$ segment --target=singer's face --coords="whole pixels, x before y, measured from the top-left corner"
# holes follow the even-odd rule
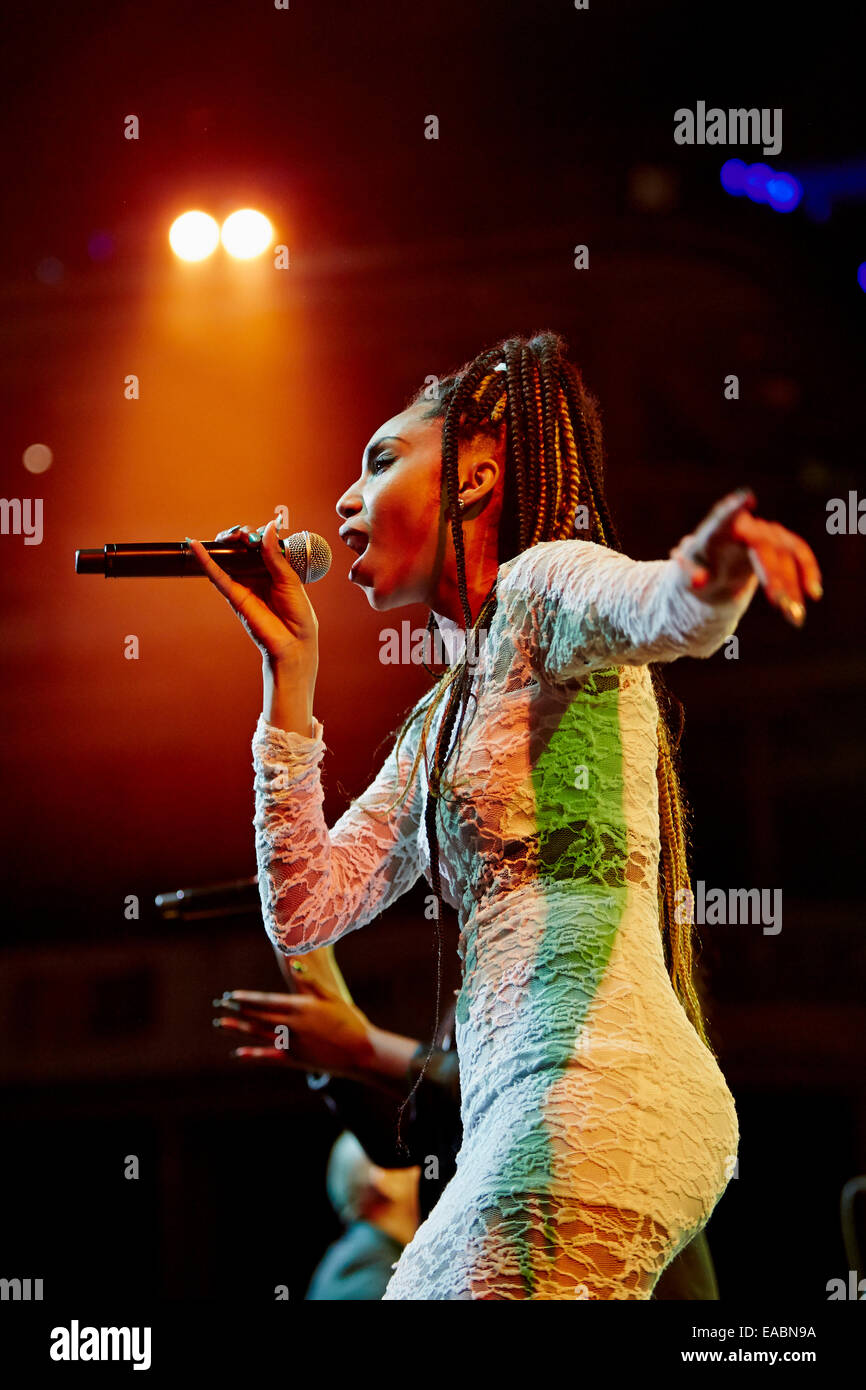
[[[441,494],[442,419],[424,420],[424,404],[410,408],[389,420],[374,433],[363,453],[361,475],[337,502],[337,510],[344,523],[344,537],[358,553],[349,572],[350,581],[362,587],[373,609],[383,610],[415,602],[429,602],[442,562],[444,505]]]

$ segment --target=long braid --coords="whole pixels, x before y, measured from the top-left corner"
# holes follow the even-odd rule
[[[427,769],[428,793],[425,809],[425,822],[430,862],[431,884],[436,900],[436,930],[437,974],[434,1027],[428,1052],[414,1084],[398,1111],[397,1143],[402,1144],[400,1134],[403,1112],[420,1084],[434,1049],[440,1021],[443,903],[438,848],[437,816],[442,772],[449,753],[454,724],[459,710],[461,728],[472,671],[468,649],[455,668],[448,700],[436,741],[432,763]],[[482,354],[461,378],[446,413],[442,435],[442,476],[457,565],[458,588],[467,643],[473,626],[466,575],[464,542],[459,501],[459,428],[462,412],[468,399],[487,375],[487,354]],[[470,407],[471,430],[478,424],[478,401],[476,397],[474,413]],[[425,741],[430,722],[425,722],[424,731]],[[489,605],[482,605],[482,614]]]
[[[564,465],[567,489],[563,515],[562,528],[567,535],[574,532],[580,492],[580,462],[572,424],[567,405],[567,397],[560,386],[559,403],[559,413],[565,445],[565,458]]]
[[[467,647],[462,656],[439,677],[436,686],[399,731],[397,750],[416,719],[425,716],[419,743],[401,798],[406,798],[424,755],[429,790],[425,814],[431,882],[436,899],[437,963],[436,1023],[430,1049],[406,1105],[425,1072],[439,1027],[443,907],[438,846],[437,814],[446,764],[458,748],[473,681],[468,645],[475,629],[485,628],[496,609],[495,584],[473,623],[467,589],[462,522],[458,505],[459,443],[485,431],[497,437],[505,426],[505,472],[499,555],[500,563],[539,541],[571,538],[578,506],[584,501],[590,517],[590,539],[615,550],[622,549],[603,486],[604,459],[599,408],[557,334],[543,333],[528,339],[517,337],[504,340],[440,382],[440,396],[427,413],[429,419],[444,416],[442,438],[442,487],[449,514]],[[683,890],[691,891],[688,864],[688,809],[679,777],[678,756],[683,712],[657,665],[649,666],[659,710],[657,774],[661,849],[658,880],[659,924],[672,985],[696,1031],[712,1054],[696,984],[692,914],[682,921]],[[430,761],[426,744],[438,706],[447,693],[447,702]],[[672,737],[669,719],[679,715],[677,738]],[[424,400],[420,391],[409,404]],[[436,623],[431,612],[428,633]]]
[[[544,459],[543,466],[548,484],[548,512],[543,519],[541,535],[556,531],[556,524],[561,512],[561,492],[562,488],[561,467],[557,446],[556,407],[558,384],[554,361],[555,343],[551,340],[545,340],[542,345],[540,356],[539,393],[543,402],[542,415],[542,433],[544,444]]]
[[[505,352],[507,386],[506,390],[510,445],[514,462],[510,474],[506,471],[506,489],[513,480],[515,494],[517,522],[517,553],[521,553],[528,543],[526,496],[527,486],[526,482],[525,427],[523,411],[523,396],[521,388],[522,372],[522,355],[514,343],[508,343]],[[503,506],[507,500],[504,496]]]

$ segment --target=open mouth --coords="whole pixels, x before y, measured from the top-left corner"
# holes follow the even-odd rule
[[[344,542],[351,550],[356,551],[359,556],[363,554],[367,548],[369,541],[369,537],[363,533],[356,531],[349,531],[343,537]]]
[[[341,534],[341,538],[348,548],[356,552],[357,557],[349,571],[348,578],[352,581],[356,569],[367,549],[369,544],[369,536],[365,532],[355,529],[350,529]]]

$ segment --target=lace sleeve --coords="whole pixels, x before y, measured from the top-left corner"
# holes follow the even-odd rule
[[[398,762],[393,749],[373,782],[329,830],[324,820],[320,762],[325,749],[322,724],[315,718],[313,737],[285,732],[268,723],[261,714],[253,738],[255,809],[254,824],[260,895],[265,928],[274,946],[286,955],[302,954],[325,946],[371,921],[414,884],[421,872],[418,855],[419,803],[418,777],[402,805],[389,809],[411,769],[414,728],[405,739]]]
[[[754,574],[735,601],[708,601],[689,590],[676,560],[637,561],[595,543],[581,540],[542,541],[500,567],[498,593],[516,640],[533,668],[552,683],[580,678],[592,670],[612,665],[640,665],[673,660],[684,655],[707,657],[717,650],[734,629],[754,594],[758,581]]]

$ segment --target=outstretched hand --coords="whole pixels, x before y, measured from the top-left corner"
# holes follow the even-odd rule
[[[725,497],[715,506],[692,534],[684,538],[670,553],[682,569],[692,590],[708,599],[735,597],[755,574],[770,602],[779,607],[788,621],[799,628],[805,620],[805,596],[818,600],[822,595],[821,574],[813,551],[802,538],[777,523],[762,520],[752,514],[756,499],[750,490],[742,489]]]
[[[249,1045],[237,1046],[231,1055],[240,1060],[274,1062],[305,1070],[320,1071],[355,1078],[369,1065],[371,1023],[355,1004],[325,988],[318,979],[311,977],[293,994],[240,990],[229,991],[213,1004],[227,1013],[213,1020],[225,1032],[247,1035]],[[288,1035],[289,1047],[281,1046],[280,1041]]]

